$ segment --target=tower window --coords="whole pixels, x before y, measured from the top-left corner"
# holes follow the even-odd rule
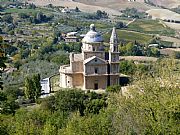
[[[116,47],[114,45],[114,51],[116,51]]]
[[[113,66],[113,71],[116,71],[116,65]]]
[[[98,73],[98,68],[94,68],[95,75],[96,74]]]
[[[116,56],[113,56],[113,61],[116,61]]]

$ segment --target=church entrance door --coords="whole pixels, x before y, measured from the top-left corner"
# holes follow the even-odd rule
[[[94,89],[97,90],[98,88],[98,83],[94,83]]]

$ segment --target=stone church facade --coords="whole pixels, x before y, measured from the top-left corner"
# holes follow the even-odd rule
[[[110,47],[108,52],[106,51],[105,53],[105,48],[101,34],[96,31],[94,24],[90,24],[90,30],[85,36],[82,40],[82,53],[78,54],[71,53],[70,56],[70,63],[71,64],[67,65],[60,66],[59,73],[60,71],[60,87],[65,88],[79,88],[84,90],[89,89],[95,89],[93,90],[102,89],[106,89],[108,85],[109,86],[114,85],[118,85],[119,83],[119,58],[118,43],[118,39],[115,28],[113,28],[110,40]]]

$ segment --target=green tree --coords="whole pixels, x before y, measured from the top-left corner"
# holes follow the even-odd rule
[[[26,109],[22,108],[18,110],[15,115],[14,119],[15,119],[13,123],[12,123],[14,126],[13,131],[15,132],[10,134],[24,135],[22,134],[26,135],[29,134],[38,135],[42,134],[43,130],[43,126],[45,125],[46,119],[48,119],[51,114],[50,113],[50,112],[38,109],[33,109],[30,111],[29,111]]]
[[[121,88],[121,86],[117,85],[113,85],[115,86],[111,86],[107,87],[106,91],[109,92],[116,92],[114,93],[120,92]]]
[[[0,56],[0,87],[1,91],[3,88],[2,84],[3,85],[2,75],[4,68],[6,68],[5,62],[6,58],[4,56]],[[0,35],[0,54],[4,54],[5,53],[4,50],[3,39]]]
[[[24,84],[25,82],[25,88],[24,92],[27,99],[34,99],[35,95],[35,91],[33,85],[33,81],[32,80],[28,75],[25,79]]]
[[[120,73],[126,74],[130,74],[130,75],[134,74],[136,70],[136,66],[133,61],[128,61],[124,60],[126,61],[121,61],[120,64]]]
[[[152,47],[153,48],[148,48],[146,54],[148,56],[159,57],[160,56],[160,52],[158,48]]]
[[[40,74],[34,74],[32,77],[33,86],[35,91],[35,100],[38,99],[38,98],[41,94],[41,89],[40,78]]]
[[[112,120],[112,116],[107,114],[106,112],[101,112],[101,113],[97,115],[87,116],[81,117],[78,113],[74,113],[71,118],[68,122],[66,127],[59,130],[58,134],[65,135],[70,135],[74,134],[79,135],[115,135],[113,130],[111,122]]]
[[[96,16],[98,19],[103,18],[108,18],[108,14],[104,11],[98,10],[97,9]]]
[[[3,83],[2,76],[3,70],[6,66],[4,62],[5,62],[5,58],[4,57],[0,57],[0,88],[2,91],[3,87]]]
[[[115,26],[117,29],[121,29],[122,28],[125,26],[123,22],[119,21],[117,22],[116,22]]]
[[[10,133],[11,128],[8,127],[10,127],[10,123],[12,122],[13,117],[10,115],[8,115],[0,114],[0,122],[1,120],[0,125],[0,131],[1,135],[10,135],[11,131]]]
[[[75,9],[75,12],[80,12],[79,8],[77,6]]]
[[[2,20],[8,23],[12,23],[13,21],[13,17],[10,15],[4,15],[2,18]]]
[[[2,28],[0,28],[0,34],[3,34]]]
[[[18,16],[23,19],[29,18],[30,16],[26,13],[19,13]]]
[[[120,46],[119,50],[122,55],[134,55],[134,44],[131,42],[128,43],[128,44],[121,46]]]
[[[180,59],[180,52],[174,52],[173,55],[174,58],[176,59]]]
[[[55,96],[56,109],[63,111],[67,112],[65,111],[69,111],[68,112],[79,110],[81,111],[81,109],[84,109],[83,101],[84,97],[84,92],[77,89],[70,90],[66,89],[64,90],[62,90],[58,92]]]
[[[19,108],[19,106],[15,101],[15,99],[11,98],[10,99],[4,91],[2,92],[0,92],[0,106],[1,110],[0,108],[0,114],[15,114],[15,110]]]
[[[5,8],[0,5],[0,11],[3,11],[4,9]]]
[[[40,76],[39,74],[35,74],[32,76],[27,76],[25,79],[25,92],[24,90],[26,98],[28,99],[37,100],[38,98],[41,94],[41,89],[40,80]]]
[[[180,70],[176,68],[180,66],[175,60],[165,60],[163,59],[153,65],[153,71],[155,72],[150,75],[137,76],[137,81],[134,81],[135,86],[128,89],[128,94],[126,97],[112,92],[109,98],[108,107],[114,109],[113,120],[112,122],[115,134],[154,134],[158,135],[165,134],[178,134],[180,130],[178,126],[180,106],[179,108],[179,97],[178,95],[180,87],[179,88],[178,82],[179,74],[174,74]],[[178,70],[176,72],[174,69]]]

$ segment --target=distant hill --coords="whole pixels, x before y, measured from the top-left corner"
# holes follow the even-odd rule
[[[112,5],[116,3],[117,4],[121,4],[125,5],[123,4],[128,3],[130,4],[134,2],[128,2],[128,0],[72,0],[74,1],[83,3],[88,4],[101,6],[100,5],[104,6],[102,5]],[[176,6],[180,5],[180,0],[136,0],[134,1],[144,3],[144,1],[150,1],[148,2],[155,4],[153,5],[163,6],[169,8],[178,7]]]
[[[73,1],[89,5],[93,5],[97,6],[106,7],[118,10],[120,10],[124,9],[128,7],[129,8],[136,8],[140,10],[144,10],[144,11],[152,9],[153,7],[144,3],[144,0],[136,0],[136,2],[130,2],[127,0],[73,0]]]
[[[178,7],[176,6],[180,5],[180,0],[146,0],[149,1],[155,4],[156,5],[163,6],[169,8]]]
[[[160,9],[160,7],[153,6],[144,2],[144,0],[136,0],[136,2],[128,2],[131,0],[25,0],[30,3],[34,3],[37,5],[43,6],[48,4],[52,4],[57,6],[61,6],[73,8],[78,7],[81,11],[90,12],[95,12],[98,10],[106,11],[109,15],[120,15],[122,14],[120,11],[127,8],[135,8],[141,11],[147,11],[156,9]],[[145,0],[156,5],[158,5],[170,8],[180,5],[180,0]]]

